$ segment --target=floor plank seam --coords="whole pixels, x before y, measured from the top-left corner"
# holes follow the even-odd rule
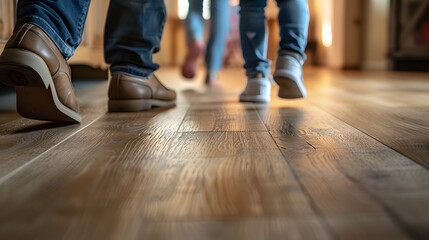
[[[141,202],[144,203],[146,199],[147,194],[151,192],[156,182],[163,167],[168,156],[168,154],[164,153],[161,157],[159,165],[156,170],[156,172],[151,181],[151,182],[146,191],[141,199]],[[171,146],[172,142],[177,135],[180,134],[179,130],[185,120],[188,113],[190,109],[193,104],[190,104],[187,109],[185,114],[184,114],[182,119],[175,132],[171,137],[169,140],[169,142],[168,146]],[[169,149],[169,147],[166,148]]]
[[[388,206],[368,189],[365,185],[361,183],[356,179],[348,174],[346,170],[339,168],[340,172],[348,179],[352,182],[361,190],[380,207],[390,218],[393,222],[404,234],[412,239],[420,239],[419,237],[412,228],[395,213],[393,209],[392,209]]]
[[[378,205],[380,206],[383,211],[387,214],[396,226],[398,226],[405,235],[413,239],[419,239],[419,237],[408,224],[401,219],[392,209],[387,206],[378,198],[373,194],[362,184],[356,179],[346,173],[346,171],[341,170],[340,172],[348,179],[352,182],[356,184],[356,186],[364,192]],[[320,107],[312,101],[310,101],[312,105],[336,119],[344,123],[352,128],[357,130],[363,134],[373,139],[389,149],[394,151],[404,157],[428,170],[425,166],[423,166],[405,155],[401,153],[384,143],[380,140],[370,135],[364,131],[356,127],[341,119],[335,115],[321,107]]]
[[[259,112],[254,104],[252,102],[252,105],[260,121],[264,127],[267,133],[268,131],[269,133],[269,131],[263,120],[260,115]],[[271,134],[270,135],[271,137]]]
[[[7,181],[10,178],[30,165],[34,163],[43,156],[52,150],[78,133],[82,131],[88,127],[101,118],[104,114],[103,114],[96,118],[88,124],[70,135],[56,144],[37,156],[27,162],[21,166],[15,169],[8,174],[0,178],[0,185]]]
[[[364,131],[359,128],[354,126],[350,123],[347,121],[345,121],[338,117],[332,113],[319,106],[315,103],[313,101],[309,100],[309,101],[313,106],[326,113],[338,120],[355,129],[367,136],[378,142],[388,148],[394,151],[404,157],[408,159],[418,165],[429,171],[429,164],[427,167],[426,165],[415,160],[409,156],[400,152],[400,151],[386,144],[377,138],[372,136],[368,133]]]
[[[314,213],[317,220],[321,225],[322,228],[327,232],[328,236],[332,239],[338,239],[330,225],[329,225],[327,220],[320,209],[317,207],[307,190],[302,183],[298,177],[298,176],[295,171],[287,160],[287,158],[283,153],[272,135],[263,121],[258,111],[257,112],[257,113],[259,117],[264,124],[272,140],[283,157],[283,159],[286,163],[290,170],[293,175],[294,178],[298,184],[300,189],[303,193],[307,200],[310,206],[310,207]]]
[[[278,149],[278,150],[282,155],[284,160],[288,166],[292,173],[295,179],[299,185],[302,192],[303,192],[307,199],[311,208],[315,214],[318,221],[327,232],[331,239],[337,239],[339,238],[335,235],[333,230],[328,223],[327,219],[325,217],[322,212],[316,205],[307,190],[298,177],[295,171],[290,164],[286,157],[282,152],[270,132],[269,133],[271,138],[274,142]]]
[[[307,141],[306,142],[307,144],[315,150],[316,150],[316,147],[315,147],[310,143]]]
[[[225,132],[234,133],[246,133],[255,132],[255,133],[268,132],[265,130],[257,130],[241,131],[235,131],[237,130],[230,131],[221,130],[217,131],[178,131],[178,133],[227,133]]]
[[[296,217],[290,218],[292,217],[278,216],[261,216],[259,217],[249,216],[247,217],[226,217],[220,218],[222,217],[206,218],[189,218],[183,219],[185,218],[169,219],[158,219],[143,217],[139,217],[139,220],[144,222],[148,222],[158,224],[158,223],[162,224],[177,223],[202,222],[224,222],[228,223],[231,222],[254,221],[265,221],[276,220],[295,221],[297,220],[302,221],[309,221],[314,220],[313,218],[309,217]]]

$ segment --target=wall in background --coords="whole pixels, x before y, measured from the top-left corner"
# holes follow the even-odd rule
[[[7,40],[12,34],[15,20],[15,10],[16,0],[0,0],[0,52],[2,51]]]
[[[354,68],[361,67],[365,69],[374,69],[383,70],[387,69],[388,33],[388,22],[389,0],[309,0],[311,17],[309,37],[317,43],[317,53],[314,57],[319,64],[337,68]],[[88,64],[95,67],[107,68],[103,55],[103,41],[104,23],[108,5],[108,1],[100,0],[93,0],[90,8],[83,38],[82,45],[77,49],[76,54],[71,60],[71,64]],[[154,56],[155,61],[163,65],[179,65],[186,54],[185,36],[183,24],[178,18],[177,9],[177,0],[165,0],[168,16],[161,45],[162,51]],[[12,31],[14,15],[12,0],[0,0],[0,50]],[[269,33],[270,35],[268,57],[274,60],[279,40],[278,27],[275,21],[278,11],[274,0],[269,0],[266,12],[270,25]],[[330,18],[332,46],[322,46],[322,25],[327,13]],[[326,6],[330,6],[330,10],[326,12]]]
[[[316,61],[318,64],[334,68],[351,68],[355,69],[361,67],[362,51],[361,37],[362,35],[362,21],[361,16],[362,4],[361,0],[309,0],[311,17],[310,26],[310,35],[317,44],[317,52]]]
[[[364,8],[363,15],[364,23],[362,44],[363,42],[363,54],[362,65],[363,69],[374,70],[387,70],[388,64],[388,60],[387,56],[388,52],[388,21],[390,2],[389,0],[363,0]]]

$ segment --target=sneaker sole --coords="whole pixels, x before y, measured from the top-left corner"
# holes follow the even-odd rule
[[[247,102],[264,103],[269,103],[270,101],[271,100],[261,96],[240,96],[240,102]]]
[[[299,82],[295,81],[293,78],[284,76],[274,76],[274,79],[276,83],[277,83],[279,87],[278,96],[281,98],[289,99],[304,98],[306,97],[306,92],[305,87],[301,81]]]
[[[81,116],[61,103],[57,95],[51,74],[46,64],[42,58],[35,53],[21,49],[5,49],[0,58],[0,81],[8,86],[12,86],[16,89],[17,103],[17,110],[20,115],[26,118],[51,121],[62,122],[81,123]]]
[[[109,100],[108,103],[108,111],[111,112],[139,112],[149,110],[155,107],[166,107],[175,106],[175,101],[167,101],[152,99],[134,99],[132,100]]]

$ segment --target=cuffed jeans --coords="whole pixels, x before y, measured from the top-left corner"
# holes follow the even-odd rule
[[[210,33],[206,51],[205,61],[209,72],[215,72],[220,70],[222,66],[224,48],[225,48],[226,37],[229,29],[229,0],[211,0],[210,11],[211,18],[210,21]],[[204,20],[202,16],[203,6],[203,0],[189,0],[189,12],[185,22],[186,26],[187,39],[188,45],[192,44],[195,41],[203,41],[204,29]]]
[[[267,77],[270,73],[270,61],[266,59],[267,51],[267,30],[264,9],[266,5],[266,0],[240,0],[240,34],[243,56],[245,63],[246,75],[250,77],[254,77],[260,73]],[[304,51],[307,43],[307,36],[309,20],[309,13],[307,0],[277,0],[277,4],[279,8],[278,22],[279,22],[281,40],[279,45],[280,49],[292,51],[298,53],[305,59]]]
[[[104,36],[104,50],[106,62],[110,64],[110,69],[112,74],[119,73],[124,73],[132,75],[145,77],[159,68],[158,64],[153,63],[152,55],[160,50],[160,43],[164,26],[166,19],[166,12],[163,0],[110,0],[109,10],[108,11]],[[17,9],[17,26],[27,23],[33,24],[41,28],[52,40],[67,60],[73,55],[75,50],[81,42],[83,30],[90,2],[90,0],[19,0]]]

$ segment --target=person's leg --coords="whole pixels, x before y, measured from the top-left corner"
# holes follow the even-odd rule
[[[229,25],[229,0],[217,0],[215,1],[211,1],[211,17],[210,34],[207,46],[206,54],[205,59],[208,73],[206,79],[206,83],[214,83],[216,80],[216,76],[217,72],[221,69],[223,62],[223,56]]]
[[[162,85],[153,73],[153,72],[159,68],[158,64],[153,63],[152,55],[160,50],[160,43],[164,26],[166,19],[166,12],[164,1],[160,0],[111,0],[107,17],[104,37],[105,41],[105,56],[106,62],[111,64],[110,69],[112,77],[109,87],[109,111],[139,111],[151,109],[154,106],[163,107],[173,105],[175,98],[175,92]]]
[[[71,57],[80,42],[90,0],[60,0],[56,1],[44,0],[19,0],[17,8],[17,23],[12,36],[7,43],[0,59],[0,82],[15,87],[17,98],[17,110],[22,116],[33,119],[68,122],[80,122],[79,105],[75,97],[71,81],[70,71],[66,60]]]
[[[32,24],[43,30],[55,44],[67,60],[73,55],[75,50],[81,42],[84,26],[90,3],[90,0],[73,0],[75,1],[65,0],[54,1],[46,0],[19,0],[17,7],[17,20],[16,27],[20,26],[24,24]]]
[[[304,52],[307,42],[307,36],[309,20],[309,14],[307,0],[276,0],[280,10],[278,18],[280,30],[281,42],[280,40],[278,55],[276,63],[276,69],[273,75],[275,80],[279,85],[279,97],[284,98],[300,98],[306,96],[306,91],[302,77],[302,65],[306,57]]]
[[[240,101],[259,102],[266,102],[270,101],[271,83],[269,78],[270,72],[270,61],[266,59],[267,51],[267,35],[264,9],[266,5],[266,0],[240,0],[240,35],[243,57],[245,61],[244,67],[246,70],[246,74],[248,77],[248,81],[245,89],[240,96]]]
[[[270,68],[270,62],[266,59],[267,51],[267,30],[264,9],[266,5],[266,0],[240,0],[240,34],[243,56],[245,63],[244,67],[246,70],[246,76],[252,77],[261,74],[268,77],[270,73],[269,66]]]
[[[187,16],[185,20],[185,24],[187,41],[188,46],[190,46],[193,42],[198,41],[203,41],[204,33],[204,20],[202,16],[203,4],[203,0],[189,0],[189,11]]]
[[[281,50],[286,50],[298,53],[305,61],[305,50],[307,42],[308,27],[309,21],[309,13],[307,0],[276,0],[280,11],[279,12],[278,19],[280,31],[281,40],[279,46]]]
[[[185,23],[187,41],[188,51],[182,66],[182,75],[186,78],[193,78],[196,73],[198,58],[205,50],[205,45],[203,40],[204,36],[204,27],[205,23],[202,15],[203,7],[203,0],[189,0],[189,11]]]
[[[104,37],[104,50],[106,63],[110,63],[110,69],[112,76],[116,73],[123,73],[143,77],[147,77],[160,67],[154,63],[152,55],[160,50],[160,43],[166,18],[166,11],[164,1],[160,0],[111,0],[110,3],[107,16]]]

